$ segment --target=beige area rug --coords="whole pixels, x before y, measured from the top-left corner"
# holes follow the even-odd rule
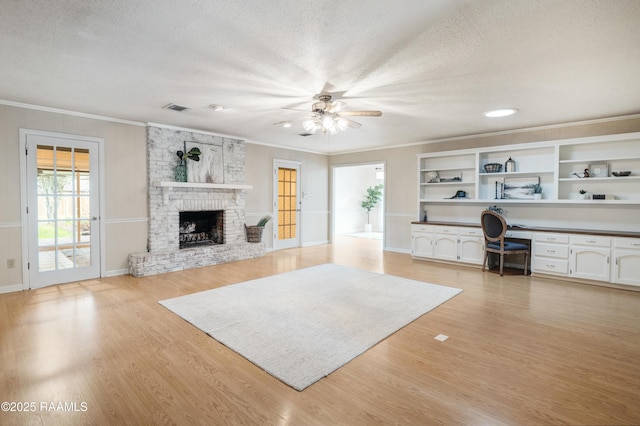
[[[463,290],[331,264],[317,266],[244,282],[158,302],[168,309],[288,385],[300,391],[334,371],[401,328],[458,294]]]

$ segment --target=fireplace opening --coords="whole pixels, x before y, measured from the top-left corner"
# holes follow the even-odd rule
[[[224,211],[220,210],[214,211],[187,211],[179,212],[179,249],[218,244],[224,244]]]

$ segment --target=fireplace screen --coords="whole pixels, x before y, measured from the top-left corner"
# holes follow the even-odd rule
[[[224,212],[220,210],[218,211],[187,211],[179,213],[179,249],[208,245],[219,244],[224,244]]]

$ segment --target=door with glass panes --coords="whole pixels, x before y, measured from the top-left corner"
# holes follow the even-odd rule
[[[300,163],[276,160],[274,170],[275,183],[274,188],[274,205],[275,209],[274,222],[274,249],[281,249],[301,246],[300,245],[301,202],[300,197]]]
[[[27,212],[28,243],[28,263],[29,287],[32,288],[99,277],[100,273],[99,190],[98,167],[99,145],[97,141],[79,139],[51,134],[31,133],[27,132],[25,136]]]

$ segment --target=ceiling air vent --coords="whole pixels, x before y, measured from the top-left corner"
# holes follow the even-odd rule
[[[299,136],[305,137],[310,136],[313,134],[311,133],[300,133]]]
[[[185,106],[174,104],[175,103],[171,103],[163,107],[166,109],[168,109],[176,111],[181,112],[190,108]]]

